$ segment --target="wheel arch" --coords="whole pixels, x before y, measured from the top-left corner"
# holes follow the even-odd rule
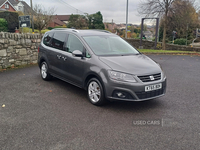
[[[39,63],[39,68],[41,68],[42,61],[43,63],[45,61],[47,63],[48,63],[45,58],[46,57],[41,57]]]
[[[102,79],[99,75],[95,73],[90,73],[92,74],[88,74],[85,79],[84,82],[84,89],[87,90],[87,86],[90,79],[95,78],[99,80],[99,81],[102,85],[104,93],[104,95],[106,91],[105,90],[105,85],[103,84],[103,80]]]

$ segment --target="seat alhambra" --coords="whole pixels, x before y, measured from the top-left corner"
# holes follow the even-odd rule
[[[107,100],[140,101],[154,99],[164,95],[166,91],[166,76],[158,63],[141,53],[120,37],[107,31],[101,30],[86,30],[64,29],[55,29],[45,33],[38,49],[38,64],[40,69],[42,80],[50,80],[53,76],[74,85],[87,90],[87,95],[90,102],[95,105],[103,105]]]

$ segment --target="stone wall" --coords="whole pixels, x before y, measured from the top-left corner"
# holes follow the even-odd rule
[[[198,47],[199,48],[187,46],[183,46],[172,44],[166,44],[166,50],[174,50],[189,51],[193,51],[200,52],[200,48]],[[146,49],[154,49],[155,43],[156,42],[144,40],[143,39],[142,44],[143,48]],[[136,48],[139,48],[140,44],[140,40],[138,39],[126,39],[126,41],[130,43],[130,44]],[[162,48],[162,43],[159,42],[157,45],[157,48],[160,49]]]
[[[24,34],[8,33],[0,32],[0,70],[3,69],[16,67],[18,66],[32,64],[36,64],[37,62],[38,51],[38,47],[41,41],[41,36],[38,34]],[[173,45],[167,44],[166,48],[169,50],[176,50],[195,51],[200,52],[200,48],[192,48],[188,46],[183,46]],[[154,42],[143,40],[143,48],[146,49],[154,49]],[[139,48],[140,44],[140,40],[136,39],[126,39],[130,44],[137,48]],[[158,43],[159,47],[161,46],[161,43]]]
[[[0,35],[0,69],[12,68],[15,67],[23,65],[32,64],[33,64],[37,63],[38,49],[38,47],[41,41],[41,36],[38,34],[23,34],[7,33],[1,32]]]

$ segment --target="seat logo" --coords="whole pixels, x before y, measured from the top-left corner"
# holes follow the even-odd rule
[[[154,80],[154,76],[149,76],[150,78],[150,80]]]

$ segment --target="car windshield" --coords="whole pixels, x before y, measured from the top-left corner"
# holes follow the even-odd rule
[[[129,44],[125,41],[119,37],[117,36],[85,36],[83,37],[86,42],[90,47],[96,55],[100,56],[121,55],[134,55],[139,54],[139,52]]]

